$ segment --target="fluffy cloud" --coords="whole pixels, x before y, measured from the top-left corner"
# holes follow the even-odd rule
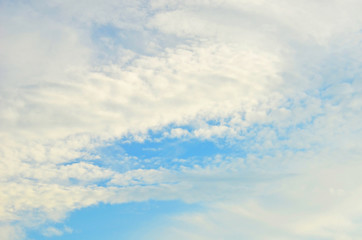
[[[101,202],[119,203],[155,199],[181,199],[189,202],[212,201],[209,212],[180,217],[186,225],[174,227],[181,238],[210,239],[216,236],[232,236],[241,233],[227,218],[243,224],[246,236],[260,240],[266,235],[254,236],[247,224],[266,228],[264,232],[279,239],[288,239],[299,236],[352,238],[357,233],[354,220],[360,215],[360,209],[352,210],[351,206],[357,205],[361,184],[358,177],[361,135],[360,130],[361,108],[361,64],[360,35],[361,21],[359,1],[335,1],[327,4],[322,1],[231,1],[152,1],[146,4],[142,1],[60,1],[2,2],[0,10],[1,32],[0,89],[0,234],[3,239],[20,239],[24,236],[20,227],[63,219],[69,211]],[[213,158],[206,167],[170,169],[135,169],[124,173],[101,164],[106,160],[99,157],[98,148],[121,138],[143,141],[150,130],[162,132],[163,138],[227,139],[228,143],[243,149],[249,154],[244,158]],[[225,219],[225,229],[216,227],[221,219]],[[291,219],[286,214],[290,209],[298,217]],[[304,209],[319,209],[316,213],[303,213]],[[266,197],[275,198],[275,204],[264,201]],[[49,229],[49,234],[58,235],[57,229]],[[329,234],[326,229],[342,226]],[[284,203],[293,203],[283,210]],[[280,225],[271,219],[279,219]],[[324,208],[317,208],[327,202]]]

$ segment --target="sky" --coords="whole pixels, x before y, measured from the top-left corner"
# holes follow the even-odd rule
[[[358,0],[144,0],[48,0],[0,0],[0,240],[80,239],[139,240],[236,240],[362,240],[362,15],[362,1]]]

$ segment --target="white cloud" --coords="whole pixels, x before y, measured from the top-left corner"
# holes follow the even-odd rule
[[[21,228],[19,227],[7,224],[1,224],[0,227],[0,235],[1,239],[6,240],[19,240],[24,239],[25,235],[25,234]]]
[[[320,239],[358,239],[361,233],[359,228],[362,211],[359,203],[361,196],[361,186],[360,175],[361,165],[356,158],[354,163],[340,163],[331,165],[333,161],[340,161],[329,153],[328,158],[330,165],[326,170],[324,165],[318,168],[301,171],[298,175],[292,175],[270,181],[249,181],[239,179],[233,183],[239,187],[231,188],[231,181],[219,188],[222,180],[217,178],[215,174],[212,175],[216,182],[206,182],[202,185],[196,181],[192,185],[197,189],[189,195],[205,198],[210,204],[205,210],[177,215],[167,220],[169,224],[157,228],[154,232],[146,233],[150,239],[169,239],[172,235],[172,239],[232,239],[241,237],[251,239],[309,239],[313,238]],[[316,155],[314,161],[325,160],[322,155]],[[219,194],[223,196],[208,198]]]
[[[59,236],[63,235],[63,232],[60,230],[54,227],[49,227],[43,231],[43,235],[47,237]]]
[[[254,41],[268,46],[268,44],[287,40],[309,42],[309,41],[324,45],[329,44],[331,39],[348,32],[358,31],[362,20],[358,11],[361,3],[355,0],[347,1],[335,1],[327,4],[322,1],[312,1],[292,2],[283,0],[267,1],[237,1],[233,0],[221,1],[153,1],[152,5],[160,11],[151,22],[151,25],[156,27],[166,32],[181,35],[191,35],[200,37],[211,37],[224,40],[236,39],[246,41],[250,44]],[[268,36],[268,42],[264,37]]]
[[[177,138],[186,137],[190,135],[190,132],[187,130],[180,128],[174,128],[168,133],[167,131],[164,135],[164,136],[172,138]]]
[[[358,176],[360,150],[361,88],[360,74],[361,56],[359,31],[361,27],[360,1],[305,1],[299,2],[281,1],[152,1],[145,7],[143,1],[60,1],[2,2],[0,10],[1,34],[0,87],[0,220],[6,224],[0,226],[0,239],[20,239],[24,237],[22,230],[11,223],[18,221],[24,226],[49,220],[59,221],[70,211],[101,202],[117,203],[150,199],[182,199],[189,202],[210,200],[217,203],[211,207],[210,212],[182,217],[184,221],[200,227],[197,231],[187,225],[178,232],[180,238],[208,239],[240,233],[228,218],[246,224],[241,228],[248,237],[253,234],[247,224],[262,226],[271,225],[263,232],[278,239],[289,239],[296,233],[330,238],[335,236],[353,239],[354,220],[361,210],[353,211],[350,206],[357,206],[361,185]],[[120,173],[113,169],[97,166],[99,159],[95,149],[127,135],[139,142],[145,141],[149,129],[161,131],[170,124],[175,127],[163,137],[211,139],[228,137],[237,140],[245,140],[242,147],[253,152],[245,159],[210,161],[211,166],[186,168],[178,172],[165,169],[141,169]],[[144,47],[154,45],[153,51],[136,51],[121,43],[108,42],[112,53],[105,53],[105,59],[100,59],[101,47],[95,40],[94,30],[103,26],[110,26],[121,31],[135,31],[134,38],[141,35]],[[325,202],[329,212],[301,213],[308,206],[303,201],[320,206]],[[265,183],[274,177],[268,171],[285,174],[297,172],[301,176]],[[260,199],[266,192],[276,198],[280,213]],[[294,209],[301,220],[288,218],[286,210]],[[225,219],[225,229],[218,227],[220,219]],[[292,203],[289,209],[280,208],[284,203]],[[101,181],[109,182],[105,187],[97,185]],[[250,168],[250,172],[243,172],[246,165]],[[229,203],[243,198],[242,203]],[[333,228],[332,234],[324,229]],[[271,219],[281,219],[279,224]],[[212,120],[218,124],[208,124]]]

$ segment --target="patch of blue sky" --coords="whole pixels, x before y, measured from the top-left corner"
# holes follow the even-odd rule
[[[144,142],[125,142],[121,140],[115,142],[111,145],[99,149],[99,154],[101,158],[100,164],[113,165],[109,167],[113,168],[116,167],[118,171],[126,171],[139,168],[148,169],[161,168],[176,169],[182,166],[191,167],[195,165],[202,166],[206,166],[213,157],[217,155],[235,155],[237,154],[245,156],[243,152],[227,145],[221,145],[211,140],[203,140],[195,138],[184,139],[176,138],[166,138],[160,141],[147,140]]]
[[[42,229],[30,230],[28,233],[28,240],[35,240],[56,239],[69,240],[77,240],[81,239],[94,240],[102,239],[113,240],[133,240],[148,239],[146,234],[166,224],[177,214],[203,210],[202,206],[198,204],[188,204],[181,201],[157,201],[152,200],[143,202],[134,202],[122,204],[101,204],[75,211],[62,223],[43,225]],[[60,236],[45,236],[41,234],[49,227],[58,229],[64,233]]]
[[[181,167],[192,167],[196,166],[205,167],[210,165],[215,166],[220,160],[226,163],[235,159],[246,158],[249,154],[260,157],[267,156],[273,156],[281,151],[297,152],[304,151],[306,149],[292,147],[287,144],[290,134],[294,131],[306,128],[313,123],[318,116],[313,116],[308,121],[299,123],[287,127],[279,128],[272,124],[257,124],[247,129],[247,132],[239,132],[245,135],[243,139],[222,137],[207,139],[201,139],[194,136],[174,137],[171,138],[163,135],[172,129],[179,128],[192,132],[196,128],[189,125],[181,126],[171,125],[159,130],[149,131],[144,142],[136,141],[130,136],[120,139],[93,150],[90,154],[99,158],[85,160],[98,166],[109,168],[115,171],[122,172],[138,169],[156,169],[163,168],[177,170]],[[266,147],[264,143],[270,139],[263,137],[264,132],[275,134],[272,146]],[[205,123],[211,126],[215,126],[223,124],[227,125],[228,119],[224,120],[210,120]],[[68,164],[84,161],[81,157]],[[99,186],[106,186],[107,181],[99,182]]]
[[[222,159],[225,161],[231,161],[230,159],[246,158],[250,154],[261,157],[264,155],[272,156],[281,151],[288,151],[295,152],[306,151],[302,148],[291,147],[287,144],[290,134],[294,131],[306,128],[312,124],[316,120],[318,116],[313,116],[307,121],[298,123],[287,127],[279,128],[272,124],[257,124],[251,127],[244,133],[240,132],[245,135],[243,139],[223,137],[206,139],[201,139],[193,136],[175,137],[169,138],[163,134],[178,126],[170,126],[158,131],[150,131],[144,142],[135,141],[130,137],[123,138],[96,149],[96,153],[100,158],[93,161],[96,165],[109,168],[119,172],[125,172],[136,169],[156,169],[163,168],[176,170],[182,167],[192,167],[196,165],[201,167],[205,167],[209,165],[215,165],[215,158]],[[264,138],[265,131],[275,134],[275,139],[271,139],[274,143],[269,147],[262,146],[265,142],[270,140],[269,137]],[[225,124],[216,120],[211,120],[206,123],[214,126]],[[191,132],[195,129],[190,126],[179,126],[183,129]]]

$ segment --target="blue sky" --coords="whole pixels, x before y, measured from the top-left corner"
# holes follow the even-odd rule
[[[201,209],[195,204],[188,204],[178,201],[147,201],[143,202],[135,202],[117,205],[102,204],[94,206],[81,210],[73,212],[63,223],[44,225],[42,229],[30,230],[28,234],[28,239],[98,239],[103,238],[110,239],[139,239],[148,238],[148,234],[154,229],[167,222],[172,221],[172,216],[182,212],[189,212]],[[47,236],[47,230],[53,227],[62,230],[66,232],[60,236]],[[72,226],[71,231],[69,226]],[[67,233],[67,228],[69,228]]]
[[[361,31],[362,27],[361,0],[316,1],[256,0],[168,1],[164,0],[136,1],[111,0],[47,1],[0,0],[0,179],[0,240],[83,239],[167,240],[271,239],[286,240],[340,239],[353,240],[361,238],[362,196],[361,160],[362,152],[362,120]]]

